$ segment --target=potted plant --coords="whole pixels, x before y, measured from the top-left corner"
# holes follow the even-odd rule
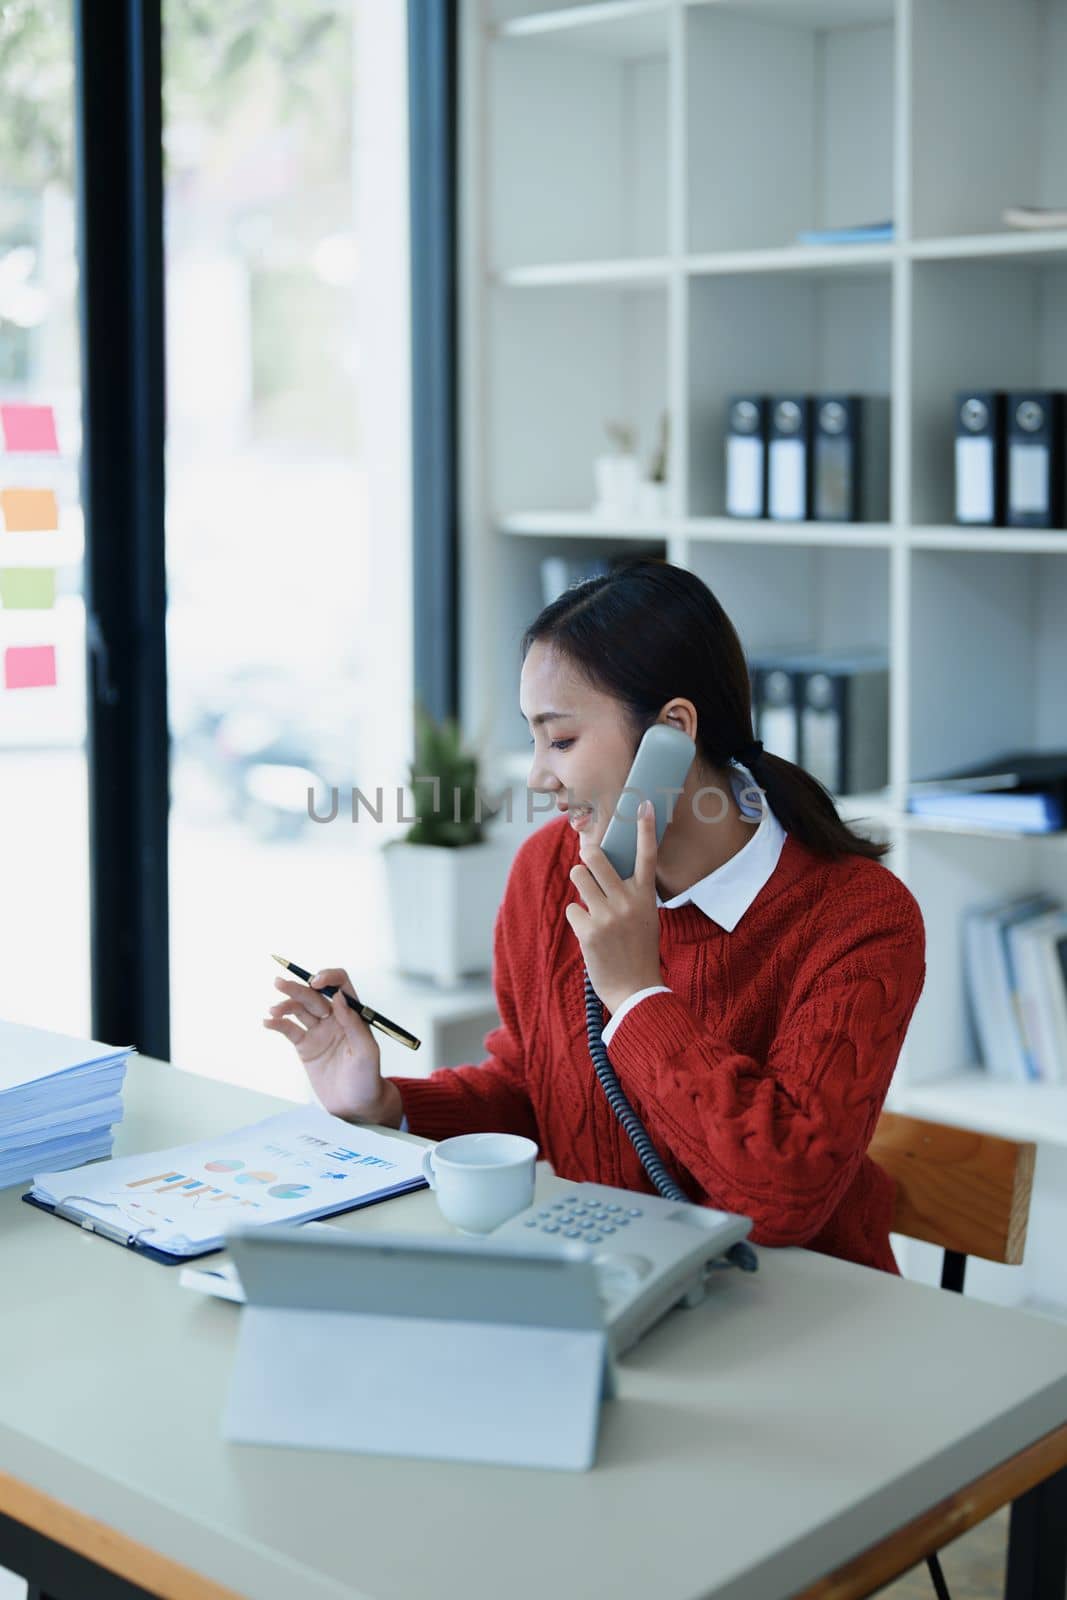
[[[670,446],[669,415],[665,411],[661,416],[659,438],[650,464],[647,478],[641,482],[638,492],[638,509],[641,516],[653,520],[666,516],[668,508],[667,473]]]
[[[636,450],[636,430],[629,423],[607,422],[606,431],[614,447],[613,452],[596,457],[594,464],[596,491],[594,514],[603,517],[625,517],[634,514],[640,478],[640,465]]]
[[[479,757],[463,749],[461,728],[454,717],[438,723],[420,703],[415,712],[415,754],[408,773],[415,819],[404,835],[384,845],[387,881],[398,971],[428,978],[445,987],[455,986],[464,978],[491,970],[493,927],[506,882],[512,852],[506,841],[489,837],[484,826],[500,809],[487,803],[478,786]]]

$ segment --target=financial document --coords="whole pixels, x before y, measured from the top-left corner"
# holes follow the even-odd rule
[[[137,1241],[176,1256],[192,1256],[220,1246],[229,1227],[305,1221],[423,1186],[421,1146],[348,1123],[320,1109],[308,1107],[291,1110],[204,1141],[35,1176],[32,1195],[49,1205],[61,1205],[65,1213],[95,1219]]]

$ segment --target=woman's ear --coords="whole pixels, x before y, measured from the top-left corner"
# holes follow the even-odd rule
[[[679,700],[669,703],[664,715],[666,722],[671,726],[679,729],[695,741],[697,723],[696,710],[691,701],[683,700]]]

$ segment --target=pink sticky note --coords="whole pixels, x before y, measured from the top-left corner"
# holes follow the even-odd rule
[[[4,655],[4,680],[6,689],[20,689],[56,686],[56,657],[54,645],[37,646],[12,646],[7,648]]]
[[[58,453],[58,445],[53,408],[49,406],[22,404],[0,404],[0,425],[8,452],[37,452]]]

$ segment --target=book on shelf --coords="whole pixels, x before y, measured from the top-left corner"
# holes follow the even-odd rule
[[[807,230],[800,230],[796,236],[797,243],[804,245],[825,246],[860,243],[891,242],[895,236],[894,223],[890,220],[881,221],[844,227]]]
[[[966,911],[962,922],[965,986],[979,1059],[990,1076],[1006,1082],[1067,1083],[1067,913],[1061,903],[1040,892],[983,903]]]
[[[1006,226],[1023,229],[1035,230],[1067,228],[1067,207],[1052,208],[1024,205],[1006,207],[1002,213],[1002,220]]]
[[[1067,823],[1067,752],[1009,752],[984,763],[923,780],[911,781],[906,808],[912,814],[936,820],[1023,833],[1045,833],[1063,830]]]

